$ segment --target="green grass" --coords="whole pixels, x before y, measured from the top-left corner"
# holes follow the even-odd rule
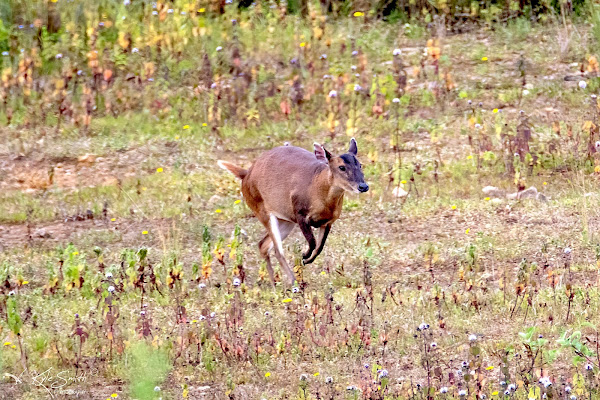
[[[597,92],[598,79],[589,78],[585,90],[563,76],[576,75],[595,53],[594,29],[573,17],[570,50],[561,59],[556,19],[540,25],[521,17],[496,25],[500,9],[482,9],[484,29],[440,38],[439,61],[433,45],[424,52],[433,31],[415,19],[408,26],[360,17],[332,18],[311,4],[312,19],[283,14],[265,4],[242,11],[227,5],[225,15],[214,15],[208,5],[174,1],[154,15],[152,5],[105,1],[71,6],[58,0],[62,29],[42,37],[43,50],[37,54],[36,31],[11,25],[0,28],[0,43],[11,55],[0,57],[2,80],[0,116],[0,372],[17,375],[26,370],[87,376],[64,387],[95,399],[117,398],[426,399],[428,389],[434,398],[473,398],[484,393],[488,399],[569,398],[567,384],[579,398],[594,398],[598,392],[598,271],[599,265],[597,152],[588,154],[589,122],[600,124],[591,95]],[[242,201],[239,182],[216,165],[218,158],[247,166],[261,153],[286,142],[309,149],[316,140],[335,154],[345,152],[350,136],[356,136],[369,192],[361,195],[348,194],[322,254],[312,265],[299,266],[305,240],[297,228],[283,245],[288,261],[296,263],[302,290],[292,292],[275,262],[278,284],[272,288],[256,244],[265,231]],[[514,193],[518,185],[535,186],[549,201],[488,199],[481,189],[489,184]],[[24,386],[4,376],[2,385],[10,399],[35,399],[48,393],[27,375]],[[407,87],[400,94],[393,50],[401,48]],[[523,134],[522,109],[532,132],[528,152],[519,148],[516,137]],[[523,53],[529,94],[521,98],[522,83],[517,63]],[[30,57],[32,84],[18,67]],[[411,194],[396,200],[391,192],[398,184]],[[27,22],[36,16],[32,5],[21,10]],[[56,89],[58,80],[70,80],[65,92]],[[506,397],[503,381],[518,387]],[[550,389],[539,382],[544,375],[553,380]],[[519,152],[540,162],[520,161]],[[59,100],[65,99],[59,128]],[[124,34],[130,34],[131,45],[123,46]],[[10,1],[11,12],[23,8]],[[4,42],[6,28],[14,38]],[[357,95],[355,83],[366,89]],[[24,325],[14,324],[17,313]],[[92,62],[98,49],[98,67]],[[518,177],[506,165],[522,172]]]

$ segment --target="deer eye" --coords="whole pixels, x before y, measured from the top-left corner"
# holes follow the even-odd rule
[[[346,167],[344,166],[339,166],[339,169],[342,171],[346,171]]]

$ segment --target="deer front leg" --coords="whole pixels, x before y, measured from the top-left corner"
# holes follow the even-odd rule
[[[303,259],[308,259],[316,247],[316,241],[309,223],[307,216],[298,215],[297,219],[299,227],[307,241],[309,246],[308,250],[302,254]]]
[[[319,256],[323,249],[327,238],[331,228],[331,225],[327,225],[320,227],[319,234],[319,243],[318,247],[312,256],[308,259],[304,261],[304,265],[312,263],[318,256]]]

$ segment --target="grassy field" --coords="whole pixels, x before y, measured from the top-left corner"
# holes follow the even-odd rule
[[[432,22],[380,21],[359,5],[336,19],[311,3],[306,18],[288,14],[283,6],[258,3],[243,11],[228,3],[220,14],[213,5],[184,1],[156,2],[94,0],[87,2],[60,1],[0,4],[0,271],[0,399],[80,398],[119,399],[593,399],[600,395],[600,197],[600,116],[599,89],[600,13],[563,18],[548,15],[539,24],[522,17],[471,24],[459,35],[435,18]],[[288,260],[295,265],[300,285],[289,289],[280,270],[273,289],[257,247],[264,229],[241,199],[239,182],[216,165],[219,158],[247,167],[262,152],[287,142],[310,150],[315,140],[337,155],[346,151],[350,137],[356,137],[369,193],[346,196],[343,210],[318,261],[305,267],[299,262],[306,242],[297,228],[284,244]]]

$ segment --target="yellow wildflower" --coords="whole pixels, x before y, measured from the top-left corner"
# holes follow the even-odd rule
[[[488,61],[488,57],[485,56],[480,59],[483,61]]]
[[[147,235],[148,233],[147,229],[146,231],[145,229],[142,233],[143,235]]]
[[[158,173],[162,173],[163,172],[163,168],[162,167],[158,167],[160,168],[157,168],[156,172]]]
[[[359,11],[358,11],[353,14],[355,18],[356,17],[360,17],[364,16],[364,13]]]
[[[188,125],[184,125],[183,128],[185,130],[189,129],[191,127]]]
[[[267,377],[267,378],[271,376],[271,374],[272,373],[269,372],[265,373],[265,377]]]

